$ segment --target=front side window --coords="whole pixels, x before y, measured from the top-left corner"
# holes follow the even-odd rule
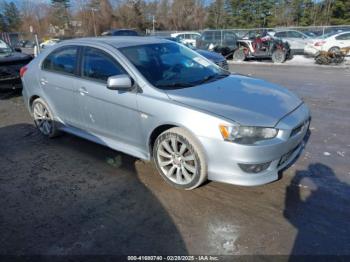
[[[188,87],[219,79],[228,75],[228,71],[225,71],[209,61],[203,58],[198,54],[185,46],[174,43],[158,43],[120,48],[121,53],[129,60],[150,83],[154,86],[162,89],[173,88],[181,88]]]
[[[350,33],[345,33],[347,34],[342,34],[336,37],[337,40],[350,40]]]
[[[289,31],[288,34],[289,37],[296,38],[303,38],[303,35],[297,32],[293,31]]]
[[[116,60],[106,53],[101,50],[95,48],[89,47],[85,47],[84,51],[82,67],[82,74],[84,78],[86,78],[103,82],[106,82],[109,77],[112,76],[124,74],[126,73],[122,67]]]
[[[77,60],[77,52],[78,48],[76,47],[64,47],[54,51],[46,57],[43,63],[42,68],[46,70],[57,72],[70,75],[74,75],[75,73],[76,66]]]
[[[286,32],[278,32],[280,33],[276,33],[275,36],[275,37],[279,38],[280,37],[286,37]]]

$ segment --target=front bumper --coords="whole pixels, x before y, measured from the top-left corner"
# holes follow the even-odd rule
[[[304,54],[314,56],[322,49],[318,48],[317,48],[312,45],[306,45],[304,49]]]
[[[215,140],[210,138],[200,137],[199,138],[206,152],[208,164],[208,179],[228,183],[247,186],[253,186],[265,184],[277,180],[279,171],[287,166],[296,159],[304,147],[305,143],[304,139],[308,131],[308,125],[306,123],[310,118],[310,113],[308,107],[304,103],[290,114],[284,117],[276,126],[279,130],[278,135],[273,139],[265,141],[257,145],[242,145],[221,140]],[[267,169],[258,173],[247,173],[242,170],[239,164],[258,164],[270,162]],[[303,127],[296,134],[291,132],[301,125]]]

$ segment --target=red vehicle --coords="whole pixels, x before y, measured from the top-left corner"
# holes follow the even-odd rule
[[[261,36],[259,33],[252,36],[250,32],[241,39],[237,41],[238,48],[235,51],[233,55],[233,60],[238,61],[243,61],[249,58],[271,58],[274,63],[283,63],[288,59],[292,59],[291,50],[288,42],[284,42],[280,39],[276,39],[264,32]]]

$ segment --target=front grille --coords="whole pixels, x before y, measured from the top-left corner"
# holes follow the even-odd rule
[[[222,60],[224,61],[215,62],[215,64],[216,64],[220,67],[226,70],[229,70],[229,68],[228,64],[226,60]]]

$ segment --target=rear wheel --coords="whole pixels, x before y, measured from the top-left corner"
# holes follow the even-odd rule
[[[181,128],[172,128],[162,133],[156,140],[153,150],[154,161],[159,172],[165,181],[178,188],[189,190],[197,187],[205,181],[207,177],[207,170],[206,163],[203,151],[198,143],[189,132]]]
[[[240,48],[236,50],[235,50],[233,54],[233,60],[236,61],[242,62],[243,61],[246,59],[246,55],[245,54],[244,49]]]
[[[331,63],[329,62],[331,62],[329,57],[325,55],[319,54],[317,56],[316,54],[315,61],[316,63],[322,65],[327,65]]]
[[[59,132],[58,131],[56,124],[53,118],[53,115],[47,104],[40,98],[36,98],[38,99],[35,99],[32,105],[32,111],[35,125],[42,134],[51,138],[57,136]]]
[[[272,56],[272,61],[275,63],[283,63],[286,59],[286,55],[284,51],[280,49],[275,49],[277,50],[273,51]]]

